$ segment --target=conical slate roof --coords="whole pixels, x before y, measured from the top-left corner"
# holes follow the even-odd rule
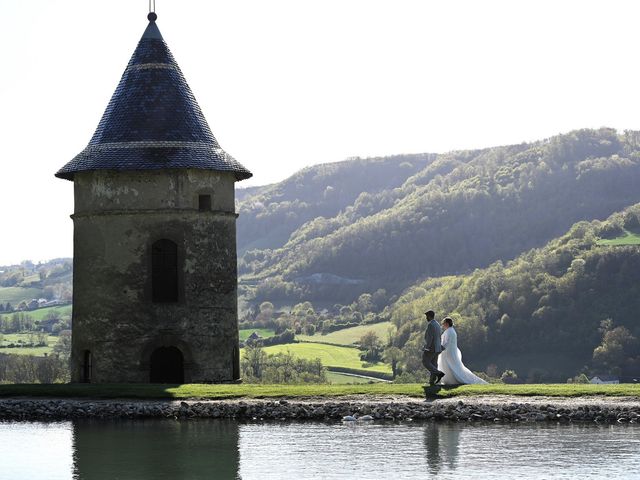
[[[58,178],[73,180],[75,172],[98,170],[202,169],[233,172],[237,180],[248,179],[253,175],[232,157],[220,148],[207,123],[181,71],[163,39],[155,21],[155,16],[150,16],[150,21],[91,140],[85,149],[55,174]]]

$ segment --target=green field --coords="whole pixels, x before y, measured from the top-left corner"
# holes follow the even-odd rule
[[[41,282],[40,275],[36,273],[31,275],[24,278],[22,282],[21,281],[19,285],[23,287],[27,287],[35,283]]]
[[[14,343],[20,340],[27,342],[29,339],[29,333],[23,333],[1,334],[0,332],[0,336],[4,341],[4,343]],[[54,345],[58,340],[58,336],[47,335],[47,341],[49,345]]]
[[[8,287],[0,287],[0,303],[7,304],[5,303],[10,302],[14,308],[22,301],[28,301],[35,298],[42,298],[42,289],[36,288]]]
[[[265,352],[271,355],[288,351],[298,357],[310,360],[319,358],[324,366],[329,367],[343,367],[357,370],[364,375],[372,371],[386,373],[391,373],[391,367],[383,363],[378,363],[370,367],[365,368],[359,357],[360,351],[355,348],[337,346],[315,343],[292,343],[294,344],[277,345],[263,348]]]
[[[624,230],[625,234],[619,237],[611,239],[602,239],[597,242],[598,245],[613,246],[636,245],[640,245],[640,234],[631,232],[627,230]]]
[[[22,312],[30,316],[35,320],[39,321],[43,319],[48,313],[53,312],[58,312],[61,317],[65,317],[71,316],[72,310],[72,305],[70,304],[68,305],[56,306],[38,309],[29,311]],[[3,315],[12,315],[10,313]],[[0,317],[4,316],[0,313]]]
[[[266,338],[270,337],[275,335],[275,331],[271,329],[239,329],[239,337],[240,341],[245,341],[253,332],[257,332],[261,337]]]
[[[298,385],[210,384],[165,385],[151,384],[108,384],[98,385],[76,384],[36,385],[25,384],[19,385],[0,385],[0,397],[30,396],[49,397],[112,398],[141,398],[154,399],[159,398],[190,399],[260,398],[335,397],[349,395],[400,395],[423,398],[424,394],[421,384],[413,384],[374,383],[374,384],[342,385],[310,384]],[[640,385],[636,384],[604,385],[533,384],[529,385],[478,385],[436,389],[432,391],[442,397],[454,396],[505,395],[523,396],[522,402],[531,396],[577,397],[582,396],[640,396]]]
[[[378,323],[358,326],[336,331],[325,335],[319,333],[312,336],[304,335],[297,335],[296,338],[304,342],[326,343],[342,345],[352,345],[358,341],[362,336],[372,330],[384,343],[386,339],[389,328],[395,328],[391,322],[382,322]]]
[[[71,316],[72,310],[72,306],[70,303],[69,305],[57,306],[44,308],[25,312],[36,320],[42,320],[47,314],[51,312],[55,312],[59,313],[61,317]]]
[[[30,355],[34,356],[41,357],[45,356],[45,354],[50,355],[53,351],[52,346],[45,347],[31,347],[9,348],[0,348],[0,354],[26,355]]]
[[[45,347],[21,347],[7,348],[6,345],[10,343],[15,343],[19,340],[22,340],[27,343],[29,339],[29,334],[20,333],[22,334],[0,334],[0,336],[3,340],[0,344],[0,353],[8,354],[25,355],[44,356],[44,354],[51,354],[53,350],[53,346],[58,342],[58,336],[48,336],[47,339],[48,345]]]

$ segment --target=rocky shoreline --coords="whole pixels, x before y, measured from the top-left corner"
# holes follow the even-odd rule
[[[536,399],[531,402],[510,398],[505,399],[474,397],[468,398],[428,401],[416,399],[317,399],[301,400],[297,399],[267,400],[178,401],[57,399],[20,398],[0,399],[0,420],[43,421],[53,421],[79,419],[140,419],[163,418],[178,419],[221,418],[245,421],[341,421],[347,417],[366,419],[374,421],[423,421],[531,423],[540,422],[621,424],[640,424],[640,401],[636,399],[597,402],[599,401],[576,399]]]

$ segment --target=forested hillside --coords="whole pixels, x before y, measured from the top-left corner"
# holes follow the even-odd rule
[[[0,266],[0,313],[17,309],[27,309],[29,302],[34,299],[42,299],[64,303],[70,302],[72,297],[72,260],[68,258],[60,258],[36,264],[30,261],[24,261],[20,265]]]
[[[581,220],[602,219],[640,200],[640,131],[617,134],[615,130],[604,128],[597,130],[581,130],[533,143],[449,153],[430,157],[420,156],[392,166],[397,175],[390,176],[386,167],[387,185],[380,179],[367,190],[370,161],[362,160],[362,167],[354,164],[349,174],[337,164],[331,175],[317,175],[308,169],[286,181],[244,197],[241,203],[238,235],[241,257],[238,267],[244,279],[258,285],[252,292],[257,301],[351,301],[362,293],[384,288],[390,293],[398,293],[420,279],[467,272],[500,260],[506,261],[533,247],[540,247]],[[377,159],[379,167],[385,159]]]
[[[478,370],[485,370],[489,364],[497,364],[498,370],[515,369],[523,380],[566,380],[586,366],[588,371],[640,376],[640,246],[633,245],[640,236],[640,203],[612,216],[606,221],[580,222],[574,225],[569,232],[539,249],[530,250],[512,261],[504,263],[500,261],[470,274],[429,279],[412,287],[385,312],[399,329],[393,343],[404,350],[408,370],[419,369],[419,352],[425,325],[423,311],[434,308],[440,319],[449,314],[456,321],[460,345],[467,363]],[[626,239],[631,245],[607,241],[606,238]]]
[[[309,340],[350,328],[368,330],[391,321],[397,327],[383,337],[374,335],[364,360],[351,350],[354,361],[375,362],[383,360],[407,373],[424,372],[419,362],[426,308],[437,310],[439,318],[451,314],[458,325],[461,346],[470,366],[493,374],[513,368],[522,380],[565,381],[580,371],[640,375],[640,153],[640,132],[619,133],[606,129],[580,130],[538,142],[437,155],[423,154],[352,160],[307,168],[278,184],[239,190],[237,197],[241,328],[271,330],[278,341],[304,335]],[[0,313],[12,321],[5,333],[19,336],[43,325],[22,311],[71,301],[72,264],[68,258],[44,263],[0,267]],[[52,332],[67,329],[67,311],[47,319]]]
[[[381,158],[355,159],[305,168],[282,182],[262,187],[252,187],[245,189],[238,189],[237,196],[239,218],[237,224],[238,251],[240,256],[249,249],[258,248],[278,248],[284,245],[292,233],[308,222],[320,217],[331,218],[348,208],[360,197],[372,195],[399,187],[411,176],[425,167],[433,155],[425,154],[416,155],[399,155]]]

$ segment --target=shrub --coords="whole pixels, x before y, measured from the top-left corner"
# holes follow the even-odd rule
[[[512,370],[507,370],[502,374],[501,379],[501,381],[506,384],[515,384],[522,383],[518,376],[516,372]]]

